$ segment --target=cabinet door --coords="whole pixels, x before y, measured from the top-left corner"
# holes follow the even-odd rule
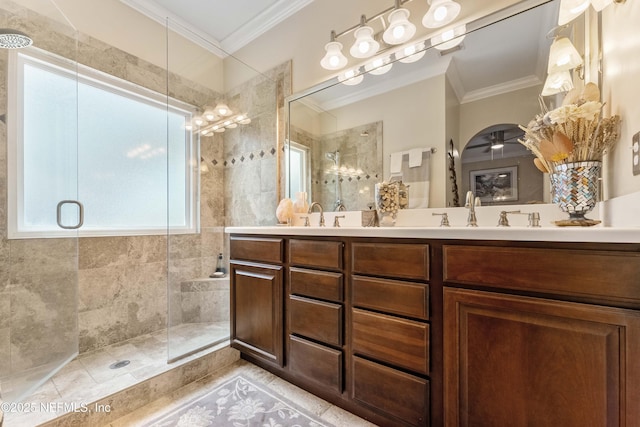
[[[283,312],[282,305],[283,293],[282,266],[277,266],[240,262],[235,261],[230,263],[231,305],[231,341],[234,348],[278,366],[283,366]]]
[[[640,418],[640,317],[636,311],[485,292],[446,288],[444,292],[445,412],[447,426],[624,426],[638,425]]]

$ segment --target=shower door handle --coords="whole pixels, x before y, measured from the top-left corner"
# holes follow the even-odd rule
[[[61,200],[57,205],[57,223],[60,228],[67,229],[76,229],[80,228],[83,224],[84,218],[84,209],[83,205],[79,201],[73,200]],[[69,226],[63,225],[61,220],[62,214],[62,206],[66,204],[74,204],[78,206],[79,210],[79,222],[75,225]]]

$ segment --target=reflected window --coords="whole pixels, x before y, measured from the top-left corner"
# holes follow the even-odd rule
[[[34,50],[28,53],[12,53],[11,59],[9,106],[9,186],[10,190],[9,219],[10,237],[51,237],[67,235],[57,224],[56,207],[61,200],[79,200],[84,206],[84,223],[79,235],[113,235],[166,234],[168,225],[175,232],[194,232],[197,228],[196,201],[197,177],[195,173],[198,164],[193,134],[185,127],[194,113],[194,108],[129,82],[74,63],[53,55]],[[61,220],[63,224],[77,223],[78,209],[64,209]]]
[[[285,150],[287,168],[289,172],[289,178],[286,183],[285,193],[292,197],[299,192],[309,192],[309,182],[310,178],[309,173],[309,148],[293,141],[289,141],[287,150]]]

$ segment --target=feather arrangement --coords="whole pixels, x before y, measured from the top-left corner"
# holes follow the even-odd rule
[[[533,160],[537,168],[543,172],[550,172],[558,165],[571,162],[584,161],[601,161],[604,154],[611,149],[619,137],[619,128],[620,118],[616,115],[606,118],[601,117],[603,104],[600,100],[600,92],[598,86],[590,82],[580,91],[575,89],[567,93],[561,106],[548,112],[544,103],[540,100],[542,113],[538,115],[526,126],[519,126],[525,132],[524,138],[518,141],[528,148],[537,158]]]

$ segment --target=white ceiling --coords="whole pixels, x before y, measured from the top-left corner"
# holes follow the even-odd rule
[[[172,29],[189,39],[210,50],[209,44],[220,49],[224,52],[215,52],[222,56],[233,53],[312,2],[312,0],[132,0],[121,0],[121,2],[135,9],[149,17],[163,24],[168,20]]]

